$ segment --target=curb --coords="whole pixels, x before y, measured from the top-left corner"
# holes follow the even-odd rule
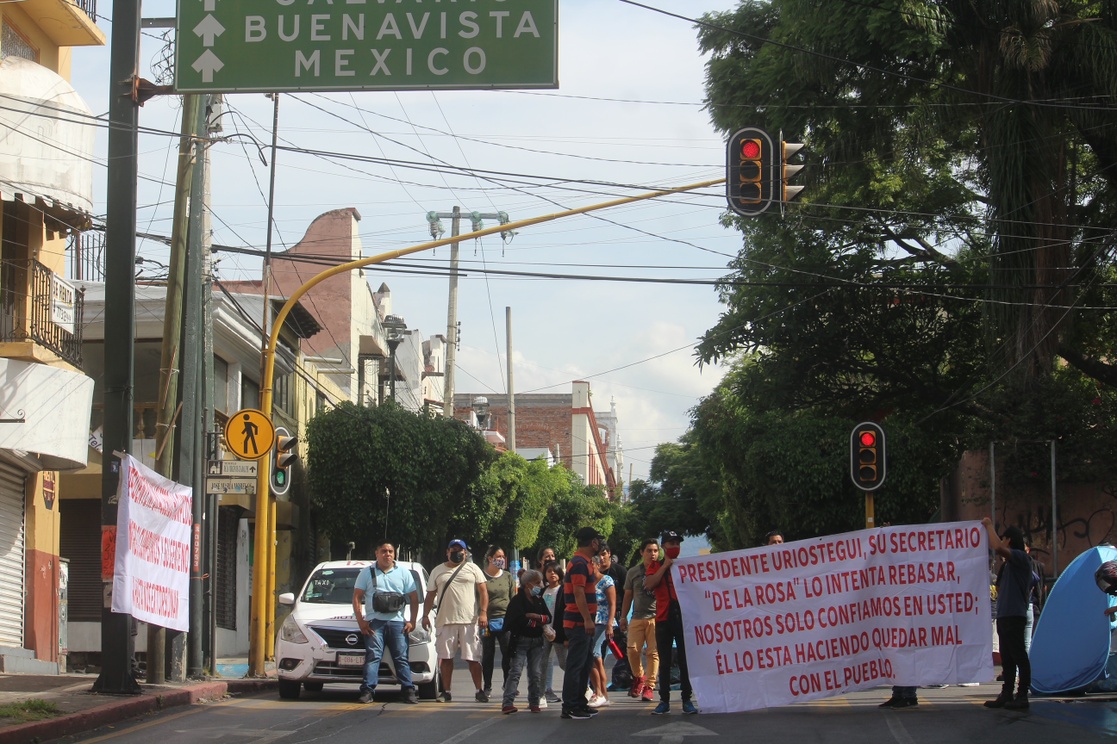
[[[276,679],[250,679],[203,682],[175,689],[114,700],[103,705],[51,719],[12,726],[0,732],[0,744],[33,744],[87,731],[131,718],[177,706],[192,705],[200,702],[219,700],[230,694],[242,694],[256,692],[276,686]]]

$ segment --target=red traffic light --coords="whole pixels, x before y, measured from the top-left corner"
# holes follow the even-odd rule
[[[885,433],[878,423],[872,422],[863,422],[852,429],[850,440],[850,473],[854,486],[863,491],[872,491],[880,487],[886,477]]]
[[[760,141],[756,139],[747,139],[742,142],[741,149],[741,154],[743,158],[750,159],[756,159],[760,157],[762,150]]]
[[[862,447],[872,447],[876,445],[877,439],[875,432],[871,431],[862,431],[860,434],[860,442]]]

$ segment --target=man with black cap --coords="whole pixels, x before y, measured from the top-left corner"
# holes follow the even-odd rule
[[[488,597],[485,574],[477,565],[468,559],[468,547],[464,541],[455,538],[447,546],[447,561],[435,568],[430,575],[422,612],[423,628],[430,628],[429,614],[437,599],[438,614],[436,620],[436,647],[444,691],[439,698],[441,702],[451,702],[451,684],[455,655],[460,651],[462,659],[467,662],[476,689],[475,698],[478,702],[488,702],[488,697],[483,690],[481,658],[480,628],[487,627]]]
[[[586,720],[597,714],[596,710],[589,708],[586,693],[592,660],[592,643],[595,632],[595,622],[597,610],[594,571],[591,561],[600,551],[605,539],[594,528],[586,526],[579,529],[575,534],[577,549],[566,570],[563,587],[563,627],[567,644],[567,655],[562,694],[561,719]]]
[[[663,534],[661,543],[664,553],[663,561],[654,561],[647,568],[645,587],[656,593],[656,613],[655,632],[660,661],[659,672],[659,687],[660,701],[652,715],[664,715],[670,712],[671,673],[673,652],[677,654],[681,686],[682,712],[695,715],[698,711],[693,702],[685,651],[685,639],[681,616],[681,609],[670,568],[680,552],[683,539],[679,533],[669,530]]]
[[[1028,691],[1030,686],[1030,662],[1025,645],[1025,631],[1034,573],[1031,560],[1026,552],[1023,532],[1019,527],[1011,526],[1005,529],[1003,536],[998,536],[990,517],[982,519],[988,533],[990,548],[1004,560],[997,576],[996,624],[1004,678],[1002,690],[997,698],[984,703],[985,707],[1024,710],[1029,707]],[[1019,670],[1019,685],[1014,697],[1013,690]]]

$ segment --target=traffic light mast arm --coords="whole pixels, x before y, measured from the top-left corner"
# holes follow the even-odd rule
[[[316,285],[335,275],[461,241],[477,238],[631,203],[723,184],[726,179],[721,178],[673,188],[655,191],[499,225],[460,235],[432,241],[331,267],[311,278],[292,293],[277,314],[266,346],[263,350],[263,371],[260,389],[260,410],[270,418],[272,412],[273,398],[274,363],[279,336],[287,317],[297,302]],[[267,574],[275,568],[270,567],[269,550],[273,540],[268,529],[260,529],[262,515],[267,515],[269,508],[269,469],[259,467],[257,475],[256,509],[257,527],[254,543],[254,565],[258,567],[269,566],[269,571],[257,570],[253,571],[252,622],[250,641],[249,674],[253,676],[263,676],[265,655],[264,642],[270,635],[267,630],[270,613],[267,592]]]

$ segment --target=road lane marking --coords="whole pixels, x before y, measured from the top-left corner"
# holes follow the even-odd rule
[[[501,720],[500,717],[492,717],[458,733],[454,736],[438,744],[458,744],[461,742],[467,741],[470,737]]]
[[[890,713],[885,715],[887,724],[897,744],[915,744],[914,740],[907,731],[896,715]]]

